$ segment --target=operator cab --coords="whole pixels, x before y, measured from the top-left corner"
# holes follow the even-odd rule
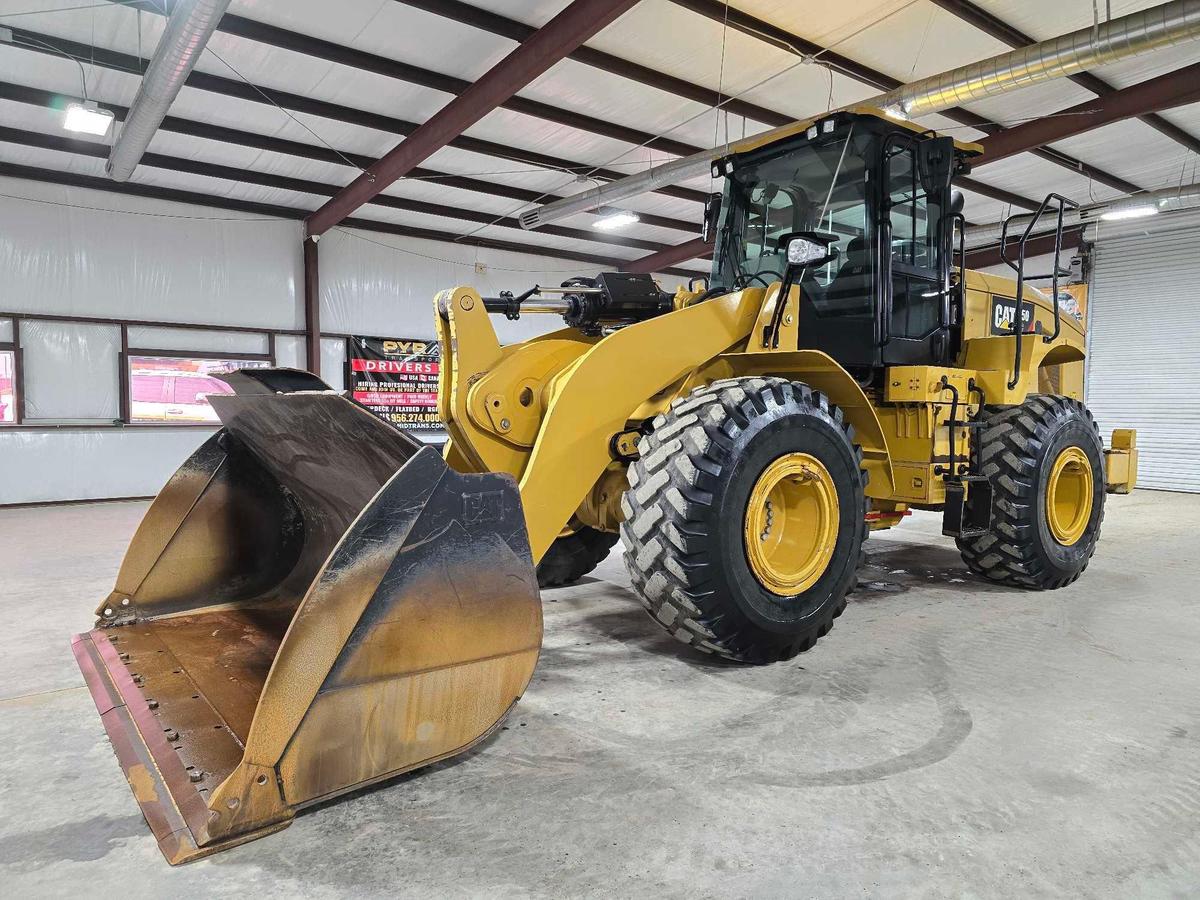
[[[961,295],[952,259],[955,225],[962,226],[961,194],[951,189],[952,178],[969,170],[968,159],[978,151],[873,112],[840,112],[819,120],[798,134],[716,161],[713,173],[727,177],[717,219],[711,285],[728,290],[795,280],[800,288],[798,349],[819,349],[849,369],[870,370],[897,364],[946,364],[956,355],[960,343]],[[829,252],[812,256],[817,262],[789,273],[786,244],[797,236],[828,246]]]

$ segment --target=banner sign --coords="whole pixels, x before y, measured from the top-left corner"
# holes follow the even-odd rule
[[[443,427],[437,412],[439,361],[439,342],[414,339],[390,339],[354,336],[348,339],[347,359],[348,369],[347,387],[353,398],[385,421],[405,430],[424,431],[439,430]]]

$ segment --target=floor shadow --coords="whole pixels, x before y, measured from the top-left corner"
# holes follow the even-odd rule
[[[629,601],[619,609],[601,609],[586,613],[575,624],[591,631],[602,637],[636,649],[638,652],[669,656],[696,668],[707,669],[723,669],[740,665],[698,650],[676,639],[665,631],[646,611],[632,589],[609,583],[606,597]],[[553,650],[543,650],[543,658],[556,656]]]
[[[138,837],[145,831],[144,819],[138,813],[123,816],[99,815],[42,829],[18,832],[0,838],[0,866],[29,871],[60,864],[66,861],[87,863],[101,859],[126,839]]]
[[[880,600],[892,595],[906,593],[912,590],[944,587],[976,593],[1015,593],[1022,589],[989,581],[970,572],[956,549],[938,545],[904,544],[882,549],[869,549],[865,562],[858,570],[858,585],[851,598],[857,602]]]

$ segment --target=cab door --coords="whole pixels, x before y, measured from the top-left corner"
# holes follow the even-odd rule
[[[881,312],[883,331],[883,361],[885,365],[938,364],[947,361],[950,341],[946,274],[948,262],[942,222],[948,197],[949,175],[947,170],[944,181],[928,171],[929,150],[942,149],[929,144],[933,139],[894,133],[884,141],[882,167],[881,243],[888,269],[883,276],[884,303]]]

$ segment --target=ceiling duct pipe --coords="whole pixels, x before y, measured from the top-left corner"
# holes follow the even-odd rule
[[[131,177],[167,112],[195,66],[229,4],[229,0],[180,0],[171,11],[163,34],[145,71],[139,89],[118,137],[112,147],[104,169],[114,181],[125,182]]]
[[[1200,36],[1200,0],[1174,0],[1163,5],[1132,14],[908,84],[856,104],[879,107],[909,118],[917,117],[1017,89],[1195,39]],[[736,143],[728,143],[521,213],[521,226],[530,229],[650,191],[708,174],[713,161],[732,152]],[[795,123],[754,136],[756,141],[794,133]]]
[[[1095,222],[1102,219],[1109,220],[1133,219],[1193,209],[1200,207],[1200,182],[1120,197],[1065,212],[1063,222],[1065,228]],[[992,223],[969,227],[964,235],[968,249],[989,245],[1001,240],[1003,223]],[[1033,216],[1021,215],[1012,218],[1008,231],[1010,242],[1017,239]],[[1053,231],[1057,218],[1046,214],[1032,233],[1039,234]]]

